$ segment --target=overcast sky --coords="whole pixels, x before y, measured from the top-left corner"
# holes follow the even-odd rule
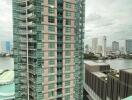
[[[0,0],[0,40],[12,40],[12,6],[11,8],[12,5],[11,0]]]
[[[105,35],[107,36],[108,44],[112,44],[110,43],[115,40],[117,41],[121,41],[121,44],[123,40],[130,38],[132,39],[132,0],[86,0],[86,21],[85,31],[86,29],[85,38],[85,43],[87,43],[92,39],[90,38],[97,37],[101,37]]]
[[[85,43],[87,43],[94,37],[100,37],[106,35],[109,42],[109,43],[114,40],[121,41],[119,40],[124,40],[128,38],[132,38],[132,0],[86,0],[86,12],[85,35]],[[12,38],[12,5],[11,0],[0,0],[0,39],[7,39],[11,40]]]

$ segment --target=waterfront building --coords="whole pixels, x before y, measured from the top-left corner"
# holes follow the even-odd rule
[[[93,38],[92,41],[92,49],[93,53],[97,53],[98,40],[98,38]]]
[[[83,96],[83,87],[82,82],[83,76],[82,72],[83,62],[83,52],[84,46],[83,40],[84,36],[85,6],[85,0],[13,0],[13,18],[14,22],[13,26],[14,50],[14,54],[15,86],[15,99],[18,100],[82,100]]]
[[[132,95],[132,69],[124,69],[118,70],[112,69],[111,70],[110,65],[104,63],[100,63],[88,61],[85,61],[84,72],[84,79],[83,83],[84,87],[84,99],[82,100],[121,100],[127,97]]]
[[[102,56],[104,56],[105,58],[106,54],[106,47],[107,41],[106,36],[103,36],[103,41],[102,52]]]
[[[85,53],[89,54],[87,53],[89,53],[89,45],[87,43],[85,46]]]
[[[0,40],[0,53],[2,53],[2,42]]]
[[[132,54],[132,40],[130,39],[128,40],[126,40],[126,53],[128,54]]]
[[[10,53],[11,51],[11,45],[10,41],[5,41],[5,43],[6,53]]]
[[[103,46],[99,45],[97,47],[97,53],[102,54],[102,47]]]
[[[112,50],[115,51],[119,51],[119,42],[115,41],[113,41],[112,44]]]

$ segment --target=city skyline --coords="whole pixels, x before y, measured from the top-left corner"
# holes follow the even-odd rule
[[[86,0],[86,15],[85,38],[85,43],[87,43],[92,40],[90,39],[92,38],[106,36],[107,36],[108,44],[109,45],[110,45],[112,41],[119,41],[122,43],[120,44],[125,43],[121,41],[123,40],[132,38],[131,32],[132,22],[132,17],[131,19],[132,13],[131,14],[132,8],[132,1],[130,0]]]

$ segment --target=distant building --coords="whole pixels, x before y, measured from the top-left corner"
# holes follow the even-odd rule
[[[97,53],[103,54],[102,53],[102,46],[100,45],[98,45],[97,49]]]
[[[5,43],[6,53],[10,53],[11,49],[11,45],[10,41],[6,41]]]
[[[119,42],[115,41],[113,41],[112,44],[112,50],[115,51],[119,51]]]
[[[85,46],[85,53],[88,53],[89,51],[89,47],[87,43]]]
[[[1,54],[3,49],[2,48],[2,42],[0,40],[0,52]]]
[[[92,47],[93,53],[97,53],[97,48],[98,42],[98,38],[93,38],[92,41]]]
[[[106,55],[106,45],[107,41],[106,36],[103,36],[103,45],[102,52],[103,50],[102,54],[105,58]]]
[[[128,54],[132,54],[132,39],[128,39],[130,40],[126,40],[126,53]]]

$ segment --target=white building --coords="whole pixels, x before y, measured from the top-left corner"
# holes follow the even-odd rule
[[[106,54],[106,45],[107,41],[106,36],[103,36],[103,43],[102,52],[102,56],[104,56],[105,58]]]
[[[115,41],[113,41],[112,44],[112,50],[115,51],[119,51],[119,42]]]
[[[128,39],[130,40],[126,40],[126,53],[128,54],[132,54],[132,39]]]
[[[98,38],[93,38],[92,41],[92,47],[93,53],[97,53],[98,40]]]

